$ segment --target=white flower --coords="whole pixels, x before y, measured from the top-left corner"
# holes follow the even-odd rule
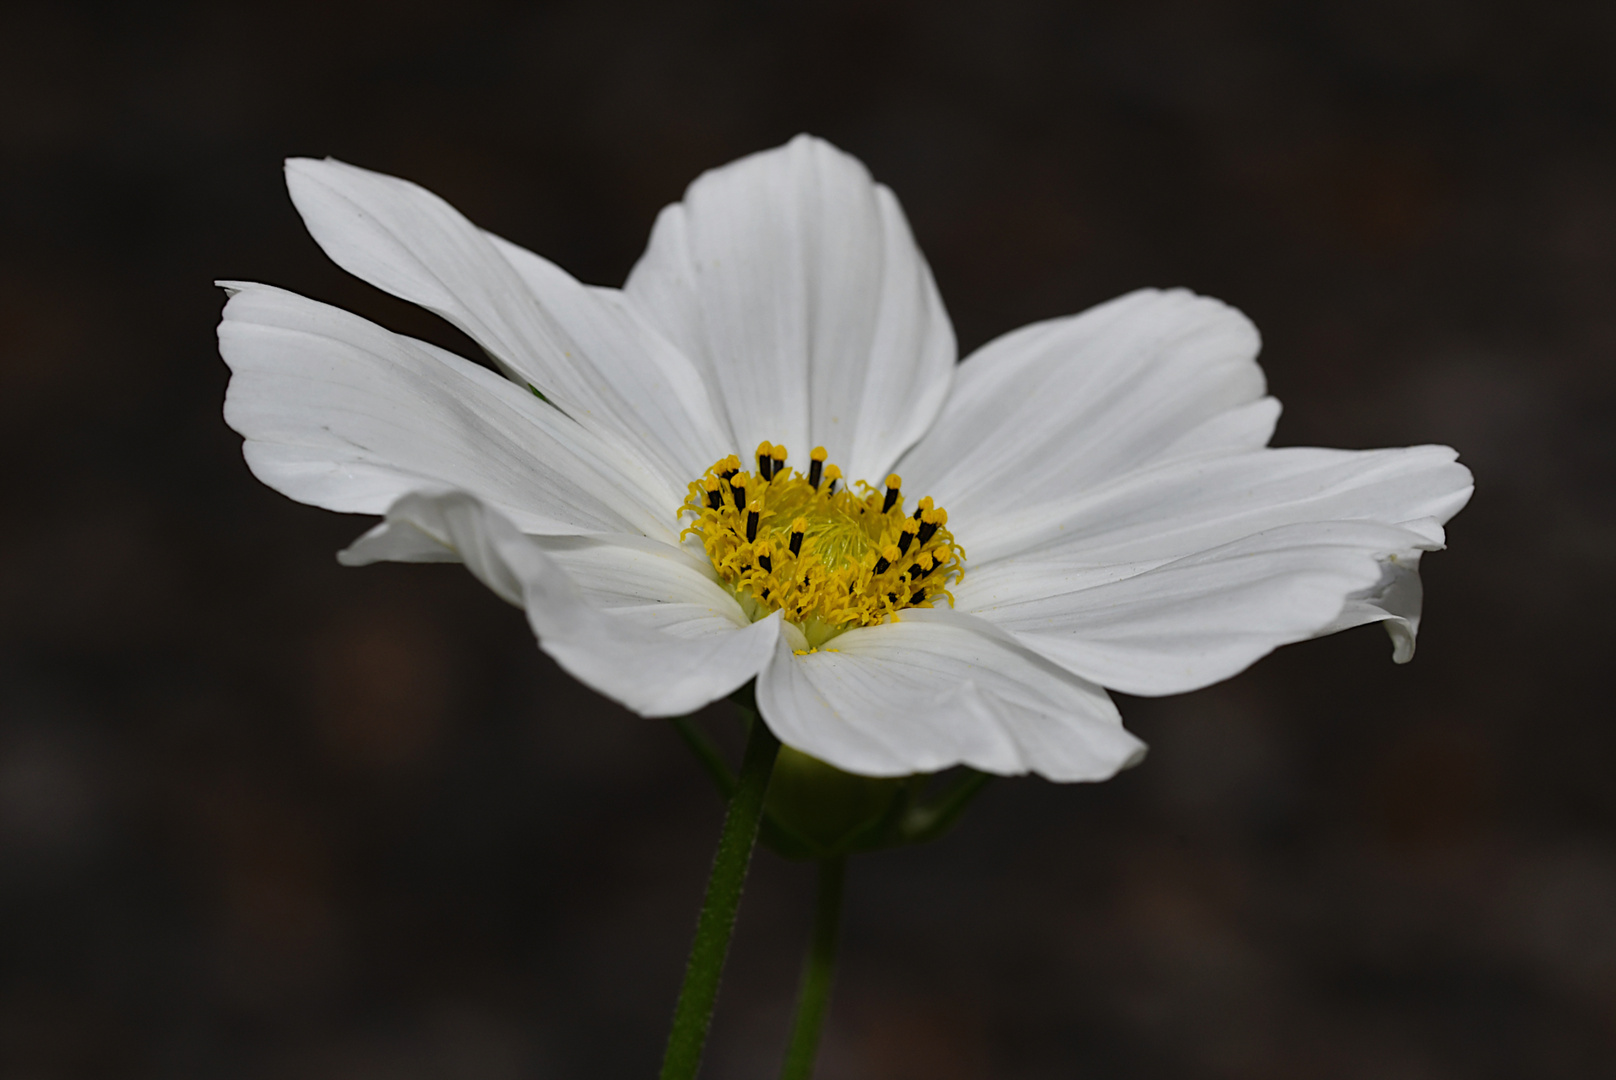
[[[1377,619],[1387,623],[1399,662],[1411,656],[1420,605],[1419,554],[1443,546],[1443,525],[1470,497],[1471,477],[1445,446],[1358,451],[1267,447],[1280,405],[1266,394],[1255,327],[1232,307],[1182,291],[1140,290],[1078,315],[1029,326],[992,341],[957,366],[952,327],[896,199],[854,159],[819,140],[805,137],[705,174],[657,218],[648,249],[621,290],[584,286],[544,259],[476,228],[442,200],[410,183],[332,161],[289,161],[289,192],[315,239],[338,264],[382,289],[439,313],[474,339],[508,377],[345,312],[272,287],[233,282],[218,335],[232,373],[225,413],[257,478],[293,499],[334,510],[387,516],[341,555],[344,562],[458,560],[503,597],[525,607],[542,648],[585,684],[647,716],[682,715],[755,680],[761,715],[785,743],[854,773],[892,776],[965,764],[996,773],[1035,772],[1056,780],[1102,780],[1143,753],[1103,687],[1149,696],[1192,690],[1231,676],[1278,646]],[[807,480],[811,449],[822,446],[849,482],[839,505]],[[765,481],[751,462],[778,446],[790,454],[778,479]],[[919,495],[948,513],[914,516]],[[902,474],[890,512],[883,480]],[[721,477],[740,463],[748,488]],[[912,557],[929,544],[932,575]]]

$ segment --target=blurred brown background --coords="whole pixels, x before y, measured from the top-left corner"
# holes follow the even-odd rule
[[[219,412],[227,374],[214,349],[218,276],[278,283],[458,348],[451,330],[343,275],[309,241],[281,188],[281,157],[326,154],[414,179],[590,282],[620,283],[662,206],[699,171],[809,129],[856,153],[903,198],[967,350],[1023,322],[1073,311],[1141,285],[1186,285],[1239,305],[1261,326],[1283,445],[1454,444],[1478,475],[1478,494],[1426,568],[1428,615],[1416,662],[1398,669],[1378,628],[1284,650],[1232,682],[1182,698],[1121,703],[1154,752],[1144,766],[1099,787],[1001,781],[943,843],[853,863],[845,952],[820,1074],[828,1078],[1575,1078],[1616,1076],[1616,745],[1608,683],[1616,560],[1616,370],[1616,9],[1609,4],[1285,3],[422,4],[7,4],[0,14],[0,445],[9,478],[0,541],[0,1077],[488,1079],[653,1076],[722,808],[666,725],[633,717],[574,685],[537,651],[522,618],[454,567],[339,569],[332,554],[367,524],[293,504],[253,481]],[[759,856],[708,1058],[712,1078],[766,1077],[776,1069],[811,900],[810,868]]]

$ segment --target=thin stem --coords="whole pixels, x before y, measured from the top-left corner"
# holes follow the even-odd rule
[[[937,838],[948,830],[980,792],[995,778],[991,775],[967,769],[964,777],[936,803],[928,806],[917,806],[910,809],[901,823],[901,830],[906,842],[916,844],[928,842]]]
[[[729,802],[678,1001],[660,1076],[662,1080],[694,1080],[699,1068],[742,891],[759,828],[764,798],[781,743],[760,719],[753,719],[735,792]]]
[[[802,974],[795,1018],[781,1075],[782,1080],[810,1080],[831,989],[845,875],[846,856],[836,856],[820,861],[818,893],[811,944]]]
[[[724,799],[732,798],[738,781],[717,748],[692,722],[689,717],[681,717],[671,720],[676,732],[694,754],[717,788]]]

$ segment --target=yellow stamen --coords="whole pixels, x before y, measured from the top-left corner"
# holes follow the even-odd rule
[[[766,441],[758,447],[758,472],[743,472],[734,454],[716,463],[692,484],[681,513],[692,518],[683,535],[698,537],[720,578],[755,620],[779,610],[803,631],[812,649],[847,629],[881,623],[909,606],[929,606],[940,598],[953,602],[947,587],[962,578],[965,554],[945,527],[946,515],[928,497],[920,500],[917,514],[903,512],[900,476],[888,475],[884,491],[863,482],[835,489],[843,474],[820,446],[811,451],[809,477],[786,466],[786,447]]]

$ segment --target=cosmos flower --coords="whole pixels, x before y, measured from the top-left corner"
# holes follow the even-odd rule
[[[1140,290],[1082,313],[1009,332],[958,363],[951,324],[896,198],[848,154],[809,136],[706,173],[658,217],[647,249],[622,290],[584,286],[547,260],[477,228],[439,198],[408,182],[328,160],[288,162],[289,193],[316,241],[337,264],[381,289],[440,314],[478,343],[500,372],[277,287],[231,282],[218,337],[233,374],[224,411],[257,478],[292,499],[333,510],[386,516],[340,555],[343,562],[460,561],[504,599],[524,607],[542,648],[582,682],[645,716],[683,715],[754,680],[759,713],[784,743],[853,773],[894,776],[955,766],[1068,780],[1102,780],[1142,755],[1105,688],[1146,696],[1189,691],[1232,676],[1276,647],[1374,620],[1386,624],[1399,662],[1412,656],[1421,598],[1417,564],[1471,494],[1471,476],[1446,446],[1360,451],[1267,447],[1280,407],[1265,391],[1256,328],[1233,307],[1183,291]]]

